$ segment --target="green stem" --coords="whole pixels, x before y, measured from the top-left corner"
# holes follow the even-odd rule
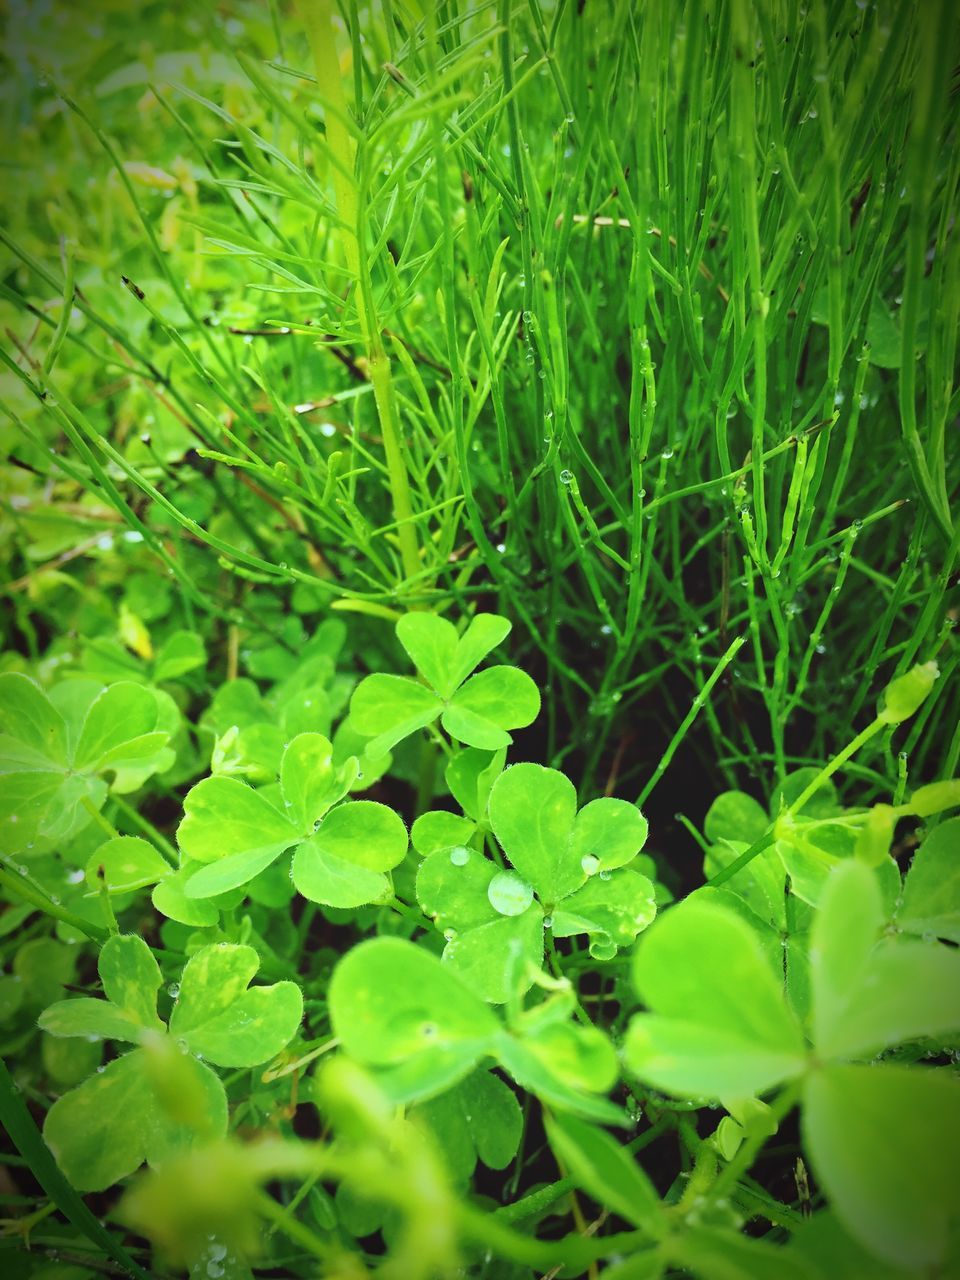
[[[356,145],[347,124],[349,113],[336,51],[333,0],[297,0],[314,61],[318,85],[330,109],[325,112],[326,138],[333,165],[333,181],[337,211],[342,223],[341,238],[349,271],[355,282],[354,298],[366,349],[369,373],[379,417],[403,568],[406,578],[415,577],[421,567],[407,468],[403,452],[389,358],[385,350],[376,308],[360,219],[361,212],[358,186],[355,176]]]
[[[6,870],[0,869],[0,886],[38,909],[52,918],[58,920],[83,934],[94,942],[104,942],[108,936],[107,930],[55,904],[39,890]]]
[[[145,818],[136,809],[120,796],[112,794],[111,802],[122,816],[150,838],[175,869],[179,867],[180,861],[177,851],[149,819]]]
[[[266,1191],[260,1191],[256,1198],[257,1207],[262,1216],[270,1221],[273,1226],[314,1256],[325,1261],[331,1257],[333,1250],[329,1244],[294,1217],[289,1215]]]
[[[643,805],[668,767],[680,743],[709,697],[718,680],[746,641],[746,636],[740,636],[732,642],[694,699],[688,712],[669,744],[636,802],[638,808]]]
[[[845,748],[817,773],[811,782],[782,814],[778,816],[777,822],[792,819],[815,792],[827,780],[864,745],[886,726],[886,722],[878,717],[855,737]],[[736,859],[720,871],[707,882],[710,887],[718,887],[731,879],[744,867],[773,844],[777,838],[775,822],[763,836],[756,841]]]
[[[82,806],[87,812],[93,820],[105,833],[111,839],[119,838],[119,833],[106,818],[101,811],[97,809],[89,795],[82,795],[81,800]]]

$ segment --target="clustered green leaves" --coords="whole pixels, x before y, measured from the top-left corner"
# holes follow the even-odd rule
[[[705,885],[655,919],[668,897],[645,850],[649,824],[635,803],[606,796],[582,804],[564,772],[533,763],[508,764],[508,730],[530,719],[529,677],[498,665],[470,674],[510,629],[505,619],[478,613],[460,635],[449,621],[418,612],[401,619],[396,633],[430,686],[431,716],[406,713],[426,687],[404,677],[372,674],[358,682],[341,725],[306,704],[329,708],[330,664],[294,686],[283,671],[265,707],[251,685],[222,686],[211,717],[211,773],[186,791],[175,851],[154,834],[93,836],[108,800],[107,770],[134,788],[173,763],[153,686],[125,681],[94,689],[86,679],[55,684],[49,696],[22,674],[2,677],[5,757],[25,777],[16,814],[40,839],[15,850],[31,862],[7,880],[56,919],[61,938],[28,941],[0,991],[0,1019],[36,1018],[48,1071],[60,1088],[43,1121],[43,1140],[76,1190],[105,1191],[147,1164],[157,1172],[127,1193],[128,1219],[190,1264],[227,1255],[255,1261],[260,1242],[238,1219],[264,1211],[259,1185],[277,1175],[333,1180],[313,1209],[333,1262],[351,1240],[380,1231],[398,1252],[422,1247],[419,1192],[396,1195],[376,1170],[387,1133],[469,1239],[486,1229],[454,1208],[481,1162],[500,1171],[522,1157],[530,1100],[538,1101],[561,1180],[545,1207],[575,1186],[632,1226],[630,1258],[611,1274],[661,1276],[676,1266],[713,1280],[716,1257],[738,1274],[815,1276],[820,1235],[840,1231],[841,1249],[916,1276],[953,1258],[960,1143],[960,1087],[949,1070],[915,1061],[925,1046],[951,1046],[960,1028],[960,908],[955,867],[960,818],[946,818],[926,832],[904,878],[890,852],[899,820],[928,821],[960,803],[960,783],[938,781],[867,809],[844,808],[832,780],[835,765],[797,770],[773,791],[768,811],[744,791],[721,793],[705,817]],[[787,1249],[740,1236],[752,1163],[794,1106],[799,1107],[804,1159],[828,1203],[822,1232],[797,1232]],[[336,1126],[337,1141],[314,1151],[289,1139],[249,1161],[231,1135],[241,1118],[277,1114],[276,1090],[316,1057],[330,1053],[310,1096]],[[373,763],[419,731],[425,752],[442,751],[445,791],[456,808],[427,808],[408,829],[390,804],[351,796]],[[714,1131],[694,1139],[695,1168],[665,1201],[621,1137],[645,1114],[652,1135],[672,1114],[666,1101],[725,1110]],[[300,917],[372,931],[317,974],[275,926],[300,896]],[[199,1196],[200,1217],[172,1207],[174,1178],[227,1177],[236,1206]],[[100,929],[99,996],[72,994],[78,936]],[[147,890],[164,923],[160,949],[115,923]],[[58,853],[76,844],[85,862],[62,907],[45,888]],[[75,803],[62,827],[52,826],[50,792],[29,780],[51,774],[55,788],[81,786],[90,804]],[[499,699],[450,716],[458,692],[490,671]],[[907,711],[902,679],[885,690],[879,718]],[[152,1221],[161,1204],[180,1221],[186,1247]],[[590,981],[599,981],[613,1017],[589,1013]],[[490,1237],[514,1259],[524,1233]],[[754,1212],[790,1215],[764,1192]],[[436,1248],[454,1265],[458,1230]],[[281,723],[302,730],[280,743],[272,726]],[[261,968],[281,971],[268,985],[252,984]],[[604,1256],[592,1253],[568,1236],[570,1257]],[[62,1041],[78,1044],[72,1063],[57,1056]],[[121,729],[104,714],[121,706],[128,714]],[[245,726],[227,723],[230,709],[245,709]],[[624,1110],[624,1086],[640,1106]]]
[[[960,96],[950,90],[959,51],[952,7],[756,0],[366,5],[310,0],[249,7],[76,5],[8,5],[0,54],[7,182],[0,194],[0,596],[0,1263],[15,1280],[96,1280],[96,1276],[412,1280],[946,1280],[960,1273],[960,704],[957,590]]]

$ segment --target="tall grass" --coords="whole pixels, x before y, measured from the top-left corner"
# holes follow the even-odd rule
[[[288,645],[283,612],[353,611],[372,655],[390,640],[387,619],[409,606],[461,613],[482,602],[515,619],[515,660],[537,672],[548,692],[544,757],[556,763],[575,751],[586,791],[649,795],[695,718],[693,745],[713,786],[759,776],[767,786],[846,740],[879,685],[917,660],[938,656],[947,678],[958,662],[950,594],[958,554],[955,366],[958,310],[956,31],[948,4],[585,3],[496,0],[418,7],[389,0],[371,9],[304,0],[295,9],[227,6],[218,13],[103,5],[91,13],[55,6],[46,26],[13,17],[6,61],[2,388],[9,449],[8,578],[16,587],[11,627],[33,644],[65,552],[111,528],[117,516],[174,579],[189,617],[211,611],[240,648],[267,628]],[[856,769],[877,791],[955,770],[960,749],[957,684],[944,677],[905,740],[886,739]]]

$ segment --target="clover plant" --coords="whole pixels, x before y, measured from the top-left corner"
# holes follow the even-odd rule
[[[593,801],[577,813],[575,787],[562,773],[529,763],[509,767],[493,782],[488,799],[488,825],[513,868],[509,870],[466,842],[474,831],[469,819],[436,813],[421,816],[412,832],[415,846],[426,855],[417,875],[417,901],[447,939],[443,957],[484,999],[503,1004],[512,994],[510,977],[520,956],[527,970],[521,989],[528,989],[543,961],[545,939],[587,935],[592,957],[610,959],[621,946],[629,945],[654,917],[656,908],[651,880],[627,867],[641,849],[647,837],[647,823],[635,805],[609,797]]]
[[[57,1100],[46,1115],[44,1137],[72,1184],[83,1190],[102,1190],[126,1176],[145,1161],[158,1165],[183,1146],[222,1135],[227,1129],[227,1100],[220,1079],[204,1062],[231,1067],[252,1067],[276,1055],[295,1034],[302,1015],[302,997],[295,982],[281,982],[268,987],[247,987],[260,965],[254,949],[222,943],[201,948],[189,959],[174,989],[175,1001],[166,1027],[157,1014],[157,998],[164,978],[151,950],[137,935],[114,935],[102,947],[97,968],[106,999],[76,998],[52,1003],[41,1015],[39,1027],[52,1036],[130,1042],[139,1047],[119,1057]]]
[[[950,3],[551,0],[94,6],[50,0],[5,5],[0,53],[5,175],[0,204],[0,1266],[11,1280],[862,1280],[952,1280],[960,1274],[960,706],[957,334],[960,330],[960,32]]]
[[[105,687],[94,681],[78,679],[58,683],[49,697],[33,679],[10,670],[0,674],[0,771],[4,780],[0,809],[4,853],[13,854],[44,850],[57,841],[68,840],[90,823],[93,814],[102,808],[110,787],[119,792],[135,790],[146,777],[171,765],[173,758],[166,745],[170,736],[170,711],[176,726],[178,714],[151,689],[131,682],[121,682]],[[113,773],[110,785],[102,775]]]
[[[494,750],[509,745],[511,738],[507,730],[521,728],[533,722],[540,708],[540,694],[531,678],[513,666],[495,666],[471,675],[482,660],[507,637],[512,626],[507,619],[491,614],[476,614],[460,637],[451,622],[432,614],[407,614],[397,623],[397,636],[422,678],[422,683],[405,677],[376,673],[361,680],[350,701],[350,722],[356,731],[369,737],[366,754],[376,759],[412,733],[439,720],[447,733],[455,740],[476,748]]]

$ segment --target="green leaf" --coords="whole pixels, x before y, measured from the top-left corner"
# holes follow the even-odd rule
[[[361,942],[347,953],[333,971],[328,996],[331,1023],[346,1052],[365,1065],[382,1066],[396,1065],[416,1055],[463,1046],[478,1059],[485,1053],[500,1027],[490,1008],[436,957],[413,943],[397,938],[381,937]]]
[[[367,677],[359,684],[352,697],[350,707],[350,721],[355,730],[373,740],[367,744],[366,751],[372,760],[383,755],[404,738],[434,721],[442,710],[442,700],[433,692],[410,678],[377,673]]]
[[[408,835],[402,819],[388,806],[377,802],[362,800],[346,802],[327,815],[316,834],[316,841],[329,853],[372,871],[383,872],[391,870],[402,861],[407,851]]]
[[[457,751],[448,762],[445,769],[445,780],[451,793],[466,815],[477,822],[485,815],[491,788],[504,767],[506,755],[505,748],[492,752],[467,747]]]
[[[458,640],[457,632],[452,623],[433,614],[415,611],[400,618],[396,626],[397,637],[419,672],[443,699],[448,699],[460,682],[454,678]]]
[[[500,615],[481,613],[474,616],[459,639],[450,674],[451,690],[458,688],[492,650],[502,643],[512,628],[510,621]]]
[[[820,1280],[818,1273],[802,1259],[790,1254],[783,1247],[764,1240],[751,1239],[728,1229],[704,1226],[695,1226],[671,1239],[666,1249],[671,1261],[702,1280]]]
[[[258,792],[238,779],[214,775],[203,780],[189,791],[184,802],[185,816],[178,829],[177,839],[183,856],[198,862],[208,863],[240,853],[270,854],[275,857],[295,843],[303,833],[282,813]]]
[[[711,805],[704,821],[704,834],[709,842],[732,841],[747,847],[761,838],[767,831],[768,819],[761,805],[746,793],[738,791],[727,791],[718,795]]]
[[[805,766],[788,775],[772,792],[770,804],[770,814],[773,819],[778,817],[782,809],[790,806],[821,773],[816,766]],[[841,811],[835,785],[831,778],[823,778],[816,789],[797,812],[805,818],[819,819],[837,816]]]
[[[134,891],[153,884],[171,873],[171,867],[161,855],[145,840],[139,837],[121,836],[107,841],[97,847],[87,863],[85,873],[86,882],[94,892],[98,892],[101,881],[99,872],[102,867],[102,880],[110,893],[124,893]]]
[[[79,1191],[104,1191],[137,1169],[145,1161],[155,1164],[198,1141],[195,1129],[172,1119],[159,1103],[146,1068],[146,1050],[141,1048],[117,1059],[69,1093],[55,1101],[47,1114],[42,1133],[64,1175]],[[189,1057],[183,1062],[197,1088],[204,1093],[209,1128],[219,1136],[227,1131],[227,1105],[223,1087],[213,1071]]]
[[[108,1000],[143,1027],[152,1028],[163,1027],[156,1013],[157,996],[163,980],[161,972],[151,950],[143,940],[135,935],[113,935],[103,944],[98,961],[98,969],[104,992]]]
[[[129,760],[139,760],[155,752],[166,740],[166,734],[162,734],[157,742],[155,732],[158,716],[157,702],[152,692],[144,686],[130,681],[123,681],[106,688],[94,699],[87,712],[73,755],[74,768],[100,770],[107,767],[116,768]]]
[[[95,1071],[102,1063],[104,1048],[101,1038],[84,1035],[81,1040],[55,1036],[43,1033],[41,1037],[41,1061],[44,1073],[58,1092],[75,1087]]]
[[[560,772],[534,764],[523,763],[507,768],[492,787],[489,804],[490,822],[497,838],[513,865],[534,888],[541,900],[548,908],[578,888],[586,880],[586,874],[570,848],[576,812],[576,792],[572,783]]]
[[[518,1152],[523,1131],[523,1115],[515,1094],[506,1083],[490,1071],[480,1070],[467,1078],[460,1087],[460,1097],[479,1159],[491,1169],[504,1169]]]
[[[0,733],[11,739],[9,749],[5,741],[0,758],[17,742],[31,749],[36,759],[65,764],[67,756],[66,727],[63,720],[40,687],[35,681],[17,672],[0,673]],[[0,764],[0,772],[12,771]]]
[[[214,775],[202,781],[189,792],[184,803],[185,816],[177,832],[182,859],[213,864],[190,875],[184,886],[188,898],[208,898],[245,884],[294,844],[301,836],[299,828],[261,794],[237,779]]]
[[[881,899],[875,876],[863,863],[852,860],[837,868],[828,881],[812,928],[809,952],[813,1002],[813,1039],[819,1053],[829,1057],[836,1052],[834,1045],[844,1040],[843,1023],[854,995],[862,985],[864,974],[883,922]]]
[[[437,852],[449,853],[452,849],[466,847],[476,828],[475,822],[446,811],[429,811],[420,815],[414,823],[410,833],[411,841],[417,853],[425,858]]]
[[[43,1140],[5,1064],[0,1059],[0,1123],[16,1149],[26,1161],[32,1175],[66,1219],[108,1257],[119,1263],[122,1269],[137,1280],[148,1280],[147,1275],[90,1211],[56,1165],[51,1152]]]
[[[566,1174],[597,1202],[655,1238],[662,1235],[665,1225],[660,1197],[647,1175],[620,1143],[603,1130],[570,1115],[548,1115],[545,1122],[549,1142]]]
[[[499,868],[482,854],[465,846],[455,846],[450,852],[441,851],[426,857],[418,870],[416,884],[417,899],[425,915],[433,918],[439,931],[453,929],[459,933],[497,919],[498,915],[489,900],[488,889]]]
[[[405,1106],[431,1099],[453,1087],[475,1069],[478,1059],[483,1056],[472,1042],[459,1042],[445,1048],[433,1048],[414,1055],[390,1067],[378,1069],[374,1074],[378,1087],[395,1106]]]
[[[19,947],[13,960],[13,974],[23,985],[24,1004],[33,1007],[45,1007],[64,995],[64,986],[75,981],[76,963],[76,948],[59,942],[49,936],[29,940]]]
[[[796,1256],[812,1265],[818,1280],[829,1280],[833,1277],[840,1277],[844,1280],[917,1280],[916,1271],[906,1271],[897,1266],[885,1265],[874,1255],[869,1253],[846,1231],[832,1211],[823,1209],[808,1219],[795,1230],[787,1247],[787,1257]]]
[[[603,873],[623,866],[632,860],[643,847],[648,835],[648,823],[636,806],[624,800],[606,797],[591,801],[577,814],[572,841],[572,856],[583,864],[584,859],[594,859],[596,863],[587,863],[594,868],[589,874]]]
[[[144,1029],[143,1025],[108,1001],[89,997],[80,997],[56,1002],[43,1011],[38,1020],[39,1027],[48,1034],[58,1037],[79,1037],[135,1042],[139,1041]]]
[[[199,667],[205,666],[207,659],[203,638],[195,632],[184,630],[178,630],[171,633],[159,648],[154,661],[153,679],[156,683],[173,680]]]
[[[803,1136],[813,1169],[840,1221],[865,1249],[886,1261],[906,1267],[934,1267],[945,1257],[951,1230],[957,1223],[956,1189],[960,1184],[960,1081],[939,1069],[885,1065],[881,1066],[833,1066],[811,1073],[804,1086]]]
[[[273,844],[265,848],[245,850],[212,863],[200,866],[182,881],[184,895],[189,899],[206,899],[220,895],[247,884],[276,861],[285,850]],[[186,871],[186,863],[180,870]]]
[[[914,856],[904,883],[902,904],[897,914],[897,923],[901,929],[914,934],[936,936],[960,944],[960,857],[956,854],[960,846],[960,818],[954,818],[940,824],[927,834]]]
[[[814,844],[797,833],[777,840],[773,846],[790,878],[791,891],[797,897],[812,906],[818,907],[822,894],[831,874],[843,861],[841,857]]]
[[[624,1114],[607,1100],[596,1096],[611,1088],[619,1073],[616,1055],[609,1041],[597,1028],[566,1023],[539,1027],[536,1035],[521,1040],[503,1035],[496,1048],[496,1055],[501,1064],[521,1086],[555,1109],[612,1124],[624,1124]]]
[[[858,983],[847,991],[847,1004],[837,1011],[837,1020],[826,1039],[816,1044],[821,1057],[850,1058],[869,1058],[884,1049],[912,1039],[924,1037],[950,1037],[960,1031],[960,952],[942,945],[890,940],[882,942],[866,962]]]
[[[649,878],[627,869],[595,876],[565,900],[553,911],[552,926],[555,937],[566,937],[584,933],[605,938],[616,948],[630,945],[640,933],[651,924],[656,914],[655,889]]]
[[[542,964],[543,952],[543,916],[540,906],[534,903],[521,914],[510,916],[499,915],[493,920],[470,929],[449,939],[443,953],[443,961],[477,994],[490,1003],[502,1004],[528,990]]]
[[[358,866],[353,862],[330,853],[324,846],[319,837],[312,837],[299,845],[294,856],[292,870],[294,886],[301,895],[311,901],[343,909],[351,909],[382,900],[389,893],[390,883],[385,875]]]
[[[294,857],[293,878],[298,891],[310,900],[337,907],[356,907],[382,898],[389,889],[389,882],[383,873],[391,870],[402,861],[407,849],[407,831],[400,817],[387,806],[371,801],[352,801],[341,805],[326,816],[315,836],[300,845]]]
[[[767,962],[755,932],[735,914],[713,903],[689,900],[667,912],[640,942],[634,957],[634,979],[641,997],[652,1012],[632,1018],[625,1047],[626,1061],[636,1076],[668,1092],[689,1096],[754,1096],[799,1073],[805,1068],[805,1051],[800,1029]]]
[[[413,1115],[428,1124],[454,1177],[463,1183],[473,1174],[478,1156],[489,1168],[502,1169],[509,1164],[518,1150],[523,1128],[522,1112],[514,1093],[502,1080],[487,1070],[477,1070],[445,1093],[422,1104]]]
[[[476,613],[458,641],[451,676],[453,690],[459,688],[470,674],[498,644],[502,644],[511,631],[511,622],[495,613]]]
[[[202,948],[192,956],[183,970],[178,998],[170,1018],[170,1033],[184,1042],[191,1051],[221,1066],[232,1067],[252,1067],[267,1061],[278,1053],[296,1034],[303,1012],[302,996],[296,983],[285,981],[266,987],[247,988],[259,967],[259,959],[252,947],[221,943]]]
[[[874,292],[871,299],[866,332],[866,339],[869,345],[868,359],[870,363],[881,368],[896,369],[900,367],[901,361],[902,344],[900,330],[889,309],[878,293]]]
[[[216,925],[219,920],[219,910],[213,902],[189,898],[186,892],[186,885],[198,869],[198,864],[187,862],[179,871],[166,877],[155,886],[152,895],[152,901],[155,908],[170,919],[192,927],[205,927]]]
[[[786,932],[785,865],[778,848],[771,846],[764,850],[726,882],[722,891],[734,895],[761,921],[769,923],[779,932]],[[733,861],[749,847],[748,843],[725,839],[712,846],[704,864],[705,875],[709,878]]]
[[[457,690],[441,717],[444,729],[453,737],[473,747],[486,750],[496,750],[509,744],[512,740],[506,730],[524,727],[535,719],[540,710],[540,695],[535,684],[525,673],[514,667],[499,666],[487,669],[473,676]]]
[[[303,834],[309,833],[328,810],[346,795],[356,775],[356,761],[349,761],[339,770],[334,768],[332,746],[327,738],[317,733],[306,733],[293,738],[284,751],[280,768],[280,783],[284,804],[284,815]]]

